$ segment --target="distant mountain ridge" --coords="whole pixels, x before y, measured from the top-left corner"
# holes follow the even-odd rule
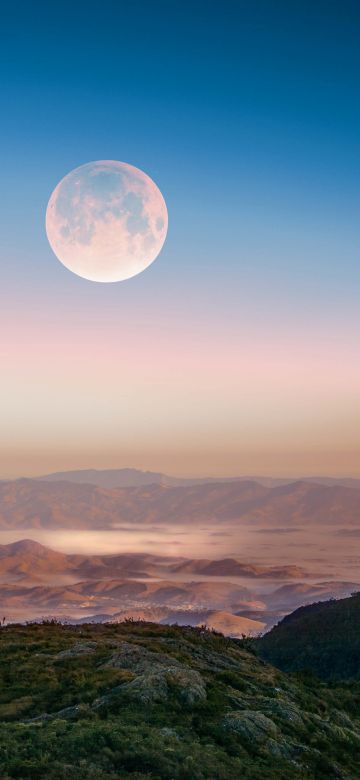
[[[86,469],[52,473],[34,478],[38,481],[64,481],[78,483],[90,483],[104,488],[131,487],[153,484],[162,484],[170,486],[187,486],[201,484],[240,481],[254,481],[266,487],[279,487],[297,481],[304,481],[328,486],[333,485],[348,487],[360,488],[360,479],[349,478],[314,477],[298,478],[277,478],[252,475],[231,477],[178,477],[170,476],[160,472],[146,471],[130,468],[120,469]]]
[[[238,477],[220,478],[186,478],[170,476],[160,472],[145,471],[129,468],[111,469],[99,470],[95,469],[77,470],[66,472],[58,472],[34,478],[38,481],[57,482],[61,481],[72,482],[78,484],[82,484],[86,483],[109,489],[120,487],[135,487],[146,486],[154,484],[169,486],[188,486],[200,484],[206,484],[214,482],[226,482],[237,481]]]
[[[0,529],[61,528],[91,530],[115,529],[122,524],[182,524],[186,526],[199,522],[211,524],[240,522],[272,526],[282,524],[287,526],[312,523],[358,526],[360,522],[360,495],[358,490],[336,485],[327,486],[301,481],[270,488],[248,480],[177,486],[151,483],[147,485],[135,487],[102,488],[88,483],[45,481],[23,479],[0,483]]]

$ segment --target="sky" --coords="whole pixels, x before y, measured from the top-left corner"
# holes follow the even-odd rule
[[[360,312],[359,217],[360,195],[360,11],[357,2],[306,2],[209,0],[136,2],[20,2],[3,7],[0,44],[1,260],[0,315],[1,398],[0,417],[0,478],[26,476],[64,469],[135,467],[182,475],[235,475],[239,474],[360,476]],[[46,238],[45,213],[49,197],[60,180],[75,167],[96,160],[120,160],[144,170],[158,185],[168,206],[169,230],[162,253],[146,271],[124,282],[103,285],[77,277],[58,262]]]

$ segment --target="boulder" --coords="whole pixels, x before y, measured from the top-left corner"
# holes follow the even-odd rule
[[[114,654],[104,663],[103,668],[117,668],[128,669],[135,673],[142,674],[158,668],[162,668],[170,665],[182,667],[180,662],[170,656],[163,653],[155,653],[140,645],[126,642],[122,642],[119,646]]]
[[[97,648],[97,642],[88,642],[86,643],[78,643],[69,648],[58,653],[53,660],[60,660],[79,656],[94,653]]]
[[[93,702],[92,708],[99,711],[104,707],[113,706],[117,698],[125,697],[146,705],[159,703],[167,701],[172,694],[180,698],[184,706],[191,707],[206,699],[206,687],[204,681],[199,673],[179,664],[175,666],[168,665],[164,668],[159,667],[151,668],[145,673],[137,675],[133,680],[118,685],[106,694]]]
[[[230,712],[226,715],[223,722],[223,727],[227,730],[238,734],[244,738],[249,742],[255,743],[258,745],[265,743],[270,739],[276,739],[277,735],[277,728],[274,722],[262,713],[258,711],[245,710],[241,711]]]
[[[169,666],[164,669],[153,671],[138,676],[132,681],[121,686],[120,692],[125,695],[142,703],[147,704],[166,701],[169,697],[171,690],[181,699],[184,705],[191,707],[200,702],[206,700],[206,690],[204,681],[199,673],[186,667],[178,666]]]
[[[266,714],[274,715],[291,724],[297,728],[301,728],[304,724],[301,712],[296,705],[288,701],[277,699],[269,699],[264,703],[263,708]]]

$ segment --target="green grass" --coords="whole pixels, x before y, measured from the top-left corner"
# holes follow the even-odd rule
[[[247,649],[248,644],[206,631],[132,622],[115,625],[62,626],[58,624],[11,626],[0,629],[0,779],[111,780],[118,778],[141,780],[237,780],[309,780],[313,778],[358,780],[360,773],[360,722],[358,718],[360,695],[359,684],[327,685],[308,675],[287,676],[262,661]],[[247,723],[248,713],[255,713],[255,725],[248,730]],[[128,657],[123,655],[124,642],[130,643]],[[74,654],[58,655],[75,648]],[[90,653],[81,651],[90,643]]]

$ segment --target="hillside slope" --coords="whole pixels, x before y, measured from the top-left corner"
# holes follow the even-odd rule
[[[0,737],[1,777],[8,778],[63,780],[127,780],[233,780],[240,777],[246,780],[357,780],[360,772],[360,721],[358,715],[359,685],[350,689],[340,685],[330,688],[319,682],[294,680],[264,663],[246,649],[247,642],[226,639],[210,631],[128,622],[121,624],[66,626],[55,624],[4,627],[0,632]]]
[[[267,634],[256,643],[261,657],[286,671],[297,671],[310,670],[324,680],[360,679],[360,593],[349,598],[315,603],[298,609],[286,617]]]

